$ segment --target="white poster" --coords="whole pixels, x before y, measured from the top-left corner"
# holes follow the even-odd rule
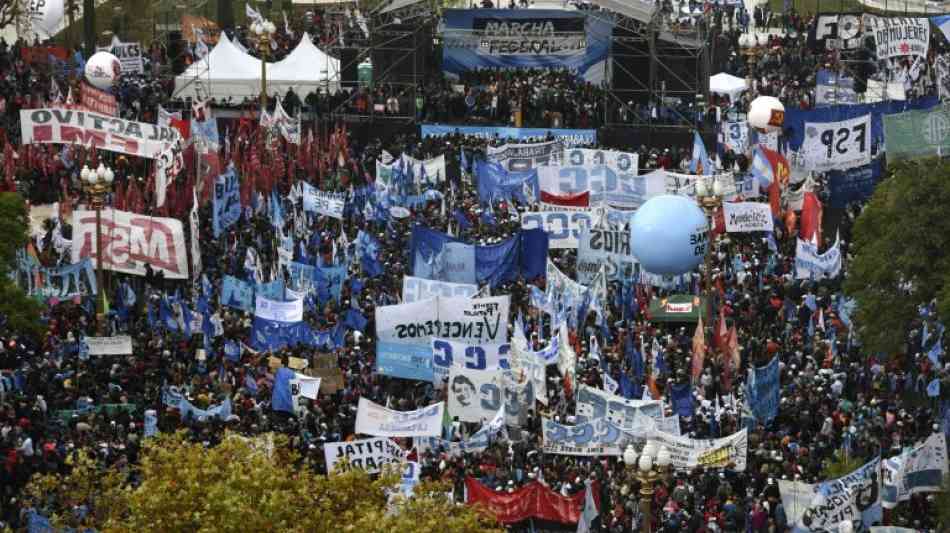
[[[509,144],[498,146],[487,145],[487,152],[488,160],[499,163],[508,171],[526,171],[536,168],[560,164],[563,150],[563,142],[558,140],[539,143]]]
[[[867,114],[857,118],[834,122],[806,122],[804,138],[801,150],[805,160],[805,169],[821,172],[833,170],[843,170],[869,164],[871,160],[871,115]]]
[[[378,473],[382,470],[384,465],[405,462],[405,451],[389,438],[382,437],[341,442],[328,442],[324,444],[324,450],[327,474],[340,473],[353,469],[362,470],[368,473]]]
[[[306,183],[302,183],[303,195],[303,205],[305,211],[313,212],[336,219],[342,220],[345,203],[345,199],[338,194],[329,192],[321,191]]]
[[[470,345],[460,342],[439,338],[432,338],[432,357],[433,383],[437,389],[441,389],[444,381],[449,377],[450,369],[455,368],[496,371],[501,370],[507,370],[509,366],[508,357],[509,345],[496,343],[483,345]]]
[[[548,405],[546,379],[546,372],[547,362],[540,359],[534,352],[528,351],[523,340],[519,342],[512,338],[508,363],[510,367],[512,378],[522,385],[531,382],[536,400],[544,405]]]
[[[840,274],[842,263],[840,248],[840,240],[836,239],[835,244],[823,253],[819,253],[816,245],[798,238],[797,243],[795,261],[796,279],[811,279],[818,280],[826,278],[835,278]]]
[[[356,433],[376,436],[399,437],[420,437],[441,435],[444,410],[444,403],[440,402],[414,411],[395,411],[375,403],[362,396],[359,400],[355,429]]]
[[[748,439],[747,430],[744,429],[727,437],[716,439],[694,439],[657,432],[649,438],[661,445],[665,445],[670,450],[673,468],[677,470],[692,470],[699,466],[711,469],[718,469],[727,468],[740,472],[745,471],[747,460]]]
[[[134,73],[141,74],[144,70],[140,43],[136,42],[121,42],[118,37],[114,35],[109,46],[105,47],[97,47],[97,51],[105,51],[113,54],[119,59],[123,75],[129,73]]]
[[[724,202],[723,206],[726,232],[755,232],[760,231],[771,232],[775,229],[770,205],[766,203],[750,202]]]
[[[497,370],[472,370],[454,366],[450,368],[447,393],[448,399],[448,409],[450,416],[462,422],[481,422],[489,420],[501,407],[504,401],[504,385],[501,372]]]
[[[578,240],[578,250],[576,268],[578,282],[586,285],[592,283],[603,266],[607,281],[621,281],[635,279],[639,270],[639,263],[631,251],[631,234],[629,230],[604,229],[595,227],[588,230],[582,231]]]
[[[463,297],[470,298],[474,296],[478,293],[478,287],[474,284],[445,282],[410,276],[403,276],[402,299],[403,303],[409,303],[431,299],[437,297]]]
[[[52,38],[61,28],[63,24],[65,11],[64,6],[64,0],[29,0],[27,13],[30,21],[32,32],[42,40]]]
[[[313,377],[303,374],[295,372],[295,376],[289,382],[293,409],[297,416],[304,416],[307,411],[306,407],[308,403],[302,399],[316,400],[322,380],[320,377]]]
[[[510,295],[483,298],[438,298],[438,321],[432,335],[471,344],[506,343],[508,338],[508,321],[510,302]]]
[[[132,344],[131,337],[126,334],[121,336],[105,337],[85,337],[85,341],[89,355],[128,355],[132,354]]]
[[[884,461],[882,495],[882,506],[891,509],[897,506],[899,502],[908,500],[912,494],[920,492],[935,492],[941,490],[943,480],[948,472],[948,464],[946,440],[944,433],[934,433],[922,443],[897,456]]]
[[[746,121],[734,121],[732,122],[723,122],[721,127],[722,143],[727,150],[737,154],[744,154],[747,150],[749,141],[748,124]]]
[[[177,145],[180,140],[180,134],[176,128],[133,121],[88,111],[56,108],[57,109],[28,109],[20,111],[21,131],[22,144],[48,143],[92,146],[98,149],[153,159],[157,158]]]
[[[290,301],[280,301],[269,299],[258,293],[255,300],[255,316],[267,320],[288,323],[299,322],[303,320],[303,300],[301,299]]]
[[[836,479],[816,484],[811,502],[794,525],[809,531],[818,532],[837,533],[841,522],[847,520],[861,520],[866,527],[882,519],[882,512],[878,487],[879,481],[880,458],[876,458],[848,475]]]
[[[635,425],[638,414],[654,419],[659,419],[663,417],[663,409],[661,401],[628,399],[596,388],[580,384],[577,389],[575,420],[579,423],[597,419],[605,418],[623,428],[631,428]]]
[[[929,50],[930,28],[930,22],[928,18],[889,17],[880,17],[872,15],[863,15],[865,31],[873,34],[878,60],[910,55],[926,58]]]
[[[591,213],[587,211],[542,211],[540,212],[524,212],[521,216],[521,226],[523,230],[542,229],[549,235],[549,249],[576,249],[578,245],[578,240],[583,230],[591,227]]]
[[[128,274],[145,276],[147,263],[155,273],[162,271],[166,279],[184,279],[188,277],[187,253],[182,223],[177,219],[154,217],[104,208],[101,213],[103,268]],[[97,266],[96,245],[96,215],[95,211],[75,210],[73,214],[72,264],[78,263],[89,257]]]

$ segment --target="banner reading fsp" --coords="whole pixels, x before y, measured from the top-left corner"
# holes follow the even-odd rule
[[[397,437],[421,437],[441,435],[444,410],[444,403],[440,402],[414,411],[395,411],[375,403],[362,396],[359,401],[355,427],[355,432],[374,436]]]
[[[590,82],[603,81],[612,27],[608,17],[590,16],[582,11],[535,9],[528,10],[482,9],[465,10],[450,9],[444,11],[444,24],[443,67],[446,72],[457,75],[476,69],[548,68],[553,67],[570,70]]]
[[[177,219],[154,217],[104,208],[101,213],[103,268],[134,275],[144,276],[146,272],[145,266],[150,265],[153,271],[162,271],[166,279],[183,279],[188,276],[187,255],[182,223]],[[77,263],[89,257],[97,266],[96,245],[96,212],[76,209],[73,213],[73,231],[72,262]]]
[[[834,122],[805,122],[804,139],[801,152],[805,155],[805,169],[822,172],[833,170],[841,170],[869,164],[871,159],[871,115],[867,114],[856,118]]]
[[[178,130],[172,127],[137,122],[86,111],[63,109],[29,109],[20,111],[22,144],[52,143],[57,144],[75,144],[152,159],[157,158],[181,139]]]

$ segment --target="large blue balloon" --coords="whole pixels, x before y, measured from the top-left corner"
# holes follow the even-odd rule
[[[662,195],[650,199],[641,206],[631,218],[631,249],[643,269],[651,273],[666,275],[676,275],[691,271],[703,260],[706,249],[708,224],[705,214],[693,199],[684,196]]]

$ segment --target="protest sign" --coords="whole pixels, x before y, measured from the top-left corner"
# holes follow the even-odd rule
[[[375,318],[377,337],[377,372],[389,376],[426,381],[432,381],[432,354],[430,342],[438,317],[437,298],[390,306],[378,306],[375,310]]]
[[[723,122],[721,128],[722,143],[727,150],[737,154],[744,154],[748,147],[749,142],[748,125],[747,121],[730,121],[728,122]]]
[[[128,355],[132,354],[132,344],[131,337],[127,335],[121,335],[110,337],[85,337],[85,341],[89,355]]]
[[[404,462],[406,454],[398,445],[389,438],[379,437],[378,438],[364,439],[341,442],[330,442],[324,443],[324,450],[327,474],[347,472],[352,469],[361,470],[369,474],[378,473],[383,469],[384,465]]]
[[[410,303],[422,300],[427,300],[436,297],[473,297],[478,291],[478,286],[474,284],[445,282],[410,276],[403,276],[402,299],[404,303]]]
[[[878,474],[880,467],[880,458],[877,457],[848,475],[818,484],[814,488],[814,495],[808,507],[802,513],[802,517],[794,524],[809,531],[822,532],[837,532],[839,524],[843,521],[861,520],[866,528],[883,517],[878,488]]]
[[[487,160],[499,163],[509,171],[524,171],[548,165],[556,165],[560,163],[563,150],[563,144],[557,140],[539,143],[521,144],[507,144],[500,146],[487,145]]]
[[[685,437],[676,436],[661,432],[655,432],[650,438],[660,445],[664,445],[670,450],[673,468],[677,470],[690,470],[700,466],[709,469],[729,468],[740,472],[745,470],[747,462],[748,439],[747,430],[744,429],[727,437],[716,439],[693,439]]]
[[[865,31],[873,34],[876,47],[877,59],[881,60],[908,55],[926,58],[929,49],[930,31],[930,22],[927,18],[895,17],[882,17],[865,14],[863,18]]]
[[[136,42],[123,42],[114,34],[110,45],[105,47],[97,47],[97,51],[107,51],[115,56],[119,59],[122,74],[143,73],[144,69],[140,43]]]
[[[508,425],[518,427],[522,426],[526,422],[528,411],[534,407],[536,399],[536,394],[534,384],[531,380],[521,381],[514,376],[507,372],[501,372],[503,386],[502,393],[503,403],[505,410],[505,420]]]
[[[449,372],[449,381],[447,389],[448,401],[447,407],[451,417],[463,422],[481,422],[488,419],[502,407],[504,400],[504,385],[502,381],[502,373],[498,370],[474,370],[456,366],[452,366]]]
[[[303,206],[305,211],[313,212],[333,218],[342,220],[345,204],[345,200],[341,195],[334,193],[322,191],[317,189],[306,182],[302,182],[303,196]]]
[[[840,241],[836,239],[835,244],[823,253],[819,253],[816,245],[798,238],[795,257],[796,279],[812,279],[819,280],[825,278],[835,278],[840,274],[841,264]]]
[[[622,281],[635,279],[639,270],[639,264],[631,251],[631,235],[629,230],[623,230],[603,229],[595,226],[591,228],[582,230],[578,239],[578,248],[576,268],[578,282],[586,285],[591,283],[603,267],[607,281]]]
[[[774,224],[770,205],[766,203],[748,202],[724,202],[723,206],[726,232],[750,232],[763,231],[770,232],[774,230]]]
[[[154,272],[163,272],[166,279],[185,279],[188,275],[187,254],[182,223],[177,219],[156,217],[104,208],[101,212],[102,265],[104,269],[129,274],[142,276],[146,274],[145,264],[149,264]],[[91,258],[95,266],[100,259],[96,256],[97,228],[95,211],[75,210],[73,214],[72,263],[79,263],[85,258]]]
[[[229,166],[225,173],[215,179],[214,193],[212,199],[212,215],[213,233],[215,238],[219,237],[223,231],[238,221],[241,215],[240,189],[237,175],[233,166]]]
[[[531,382],[536,400],[544,405],[548,405],[546,379],[546,367],[548,363],[537,356],[535,352],[527,350],[526,341],[513,338],[509,348],[509,362],[511,377],[519,383]],[[551,351],[557,355],[557,335],[549,343],[555,348]]]
[[[401,412],[388,409],[371,401],[364,397],[360,396],[355,426],[356,433],[377,436],[400,437],[416,437],[437,436],[441,434],[444,407],[444,403],[440,402],[417,410]]]
[[[898,456],[885,460],[883,466],[882,504],[884,508],[891,509],[897,506],[899,502],[907,500],[915,493],[924,492],[934,492],[942,490],[942,482],[948,471],[948,463],[946,437],[942,434],[936,431],[921,444],[917,445]]]
[[[578,239],[583,229],[591,227],[591,213],[584,211],[545,211],[543,212],[524,212],[521,216],[521,228],[527,230],[539,228],[544,230],[548,235],[550,249],[576,249],[578,245]]]
[[[607,419],[602,418],[571,426],[562,425],[548,418],[542,418],[543,442],[543,452],[564,455],[593,456],[622,456],[627,442],[631,441],[620,427]]]
[[[660,401],[627,399],[586,385],[579,385],[577,390],[576,409],[575,417],[578,424],[589,421],[605,418],[622,428],[632,428],[638,413],[657,420],[663,416],[662,404]]]
[[[50,143],[59,144],[75,144],[152,159],[156,159],[179,142],[180,135],[177,129],[169,126],[160,126],[123,119],[89,111],[53,108],[55,109],[28,109],[20,111],[22,144]]]
[[[280,301],[269,299],[262,295],[257,295],[255,299],[255,316],[263,319],[281,322],[298,322],[303,320],[303,300],[284,301]]]
[[[309,368],[304,371],[305,374],[321,378],[321,389],[327,394],[333,394],[345,387],[345,383],[342,371],[339,367],[336,357],[331,354],[317,354],[311,358],[311,363]]]
[[[82,108],[94,112],[110,116],[116,116],[118,110],[115,96],[107,92],[94,87],[84,81],[80,84],[81,102]]]
[[[509,368],[508,357],[509,344],[470,345],[460,342],[439,338],[432,338],[432,359],[433,381],[435,387],[441,389],[444,380],[448,378],[451,367],[456,367],[477,370],[505,370]]]
[[[779,404],[780,393],[779,366],[778,357],[774,357],[769,364],[764,367],[749,369],[749,382],[750,402],[753,415],[760,422],[767,425],[777,416]]]
[[[801,150],[804,156],[806,169],[821,172],[833,170],[843,170],[869,164],[871,160],[871,114],[866,114],[856,118],[833,122],[805,122],[804,139]]]

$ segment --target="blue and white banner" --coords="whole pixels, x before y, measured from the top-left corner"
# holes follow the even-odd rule
[[[736,154],[742,154],[746,153],[749,143],[749,136],[748,123],[745,121],[730,121],[722,123],[721,130],[721,143],[727,151],[731,151]]]
[[[482,203],[494,204],[499,201],[513,199],[523,203],[534,203],[539,197],[537,171],[510,172],[500,163],[480,159],[475,162],[474,172],[477,179],[477,187],[479,199]]]
[[[191,404],[178,387],[174,386],[164,387],[162,393],[162,397],[163,403],[167,406],[178,410],[182,419],[192,419],[201,421],[205,421],[211,418],[217,418],[223,421],[230,417],[232,410],[230,399],[226,399],[220,404],[212,406],[207,409],[200,409]]]
[[[843,208],[853,202],[861,202],[869,199],[872,195],[876,186],[882,175],[882,160],[878,158],[873,160],[870,165],[852,168],[845,171],[834,171],[829,173],[830,207]]]
[[[436,453],[442,451],[450,457],[460,457],[466,453],[477,453],[486,450],[490,444],[500,438],[505,429],[506,415],[504,403],[496,414],[474,434],[464,441],[456,442],[446,440],[436,437],[418,437],[414,439],[414,443],[420,454],[429,451]]]
[[[800,520],[794,523],[794,531],[838,532],[841,520],[861,520],[865,528],[881,520],[883,515],[878,485],[881,458],[877,457],[848,475],[832,480],[817,484],[810,504],[803,512]]]
[[[571,426],[563,425],[547,418],[542,418],[543,442],[543,452],[553,454],[597,457],[602,456],[621,456],[627,444],[633,440],[617,425],[605,418],[601,418]]]
[[[433,124],[422,124],[421,129],[421,137],[440,137],[459,134],[472,137],[476,137],[486,140],[504,139],[511,140],[519,140],[542,139],[551,136],[565,146],[597,144],[597,129],[569,129],[525,128],[482,126],[464,126]]]
[[[775,229],[770,204],[754,202],[726,202],[722,204],[726,231],[731,233],[740,232],[771,232]]]
[[[289,286],[292,290],[308,294],[316,291],[316,270],[314,266],[308,264],[292,261],[286,264],[289,274]]]
[[[629,230],[602,229],[595,227],[581,232],[578,242],[578,250],[576,268],[578,282],[586,285],[591,283],[603,267],[608,281],[620,281],[635,280],[640,270],[638,262],[631,252],[631,235]]]
[[[797,239],[796,255],[795,259],[796,279],[810,279],[817,280],[837,277],[840,273],[842,265],[842,259],[840,251],[840,240],[836,239],[835,244],[823,253],[819,253],[816,245],[801,239]]]
[[[299,299],[287,302],[272,300],[258,294],[255,299],[255,313],[251,335],[252,346],[257,350],[274,350],[299,344],[314,345],[312,329],[306,324],[302,322],[303,314],[303,300]]]
[[[750,401],[752,413],[759,422],[767,425],[777,416],[780,396],[779,365],[778,357],[774,357],[770,363],[762,368],[749,368],[749,383]]]
[[[526,230],[535,229],[543,229],[548,235],[550,249],[578,249],[578,240],[582,232],[591,227],[592,215],[587,209],[578,211],[555,211],[525,212],[521,214],[521,227]]]
[[[355,425],[355,432],[366,435],[390,437],[422,437],[437,436],[441,434],[444,411],[444,403],[440,402],[426,407],[411,411],[395,411],[375,403],[364,397],[360,397]]]
[[[326,216],[342,220],[345,204],[345,200],[340,194],[322,191],[317,189],[306,182],[302,182],[303,206],[305,211],[317,213]]]
[[[422,300],[426,300],[438,297],[444,297],[448,298],[457,297],[472,298],[478,293],[478,286],[474,284],[464,283],[454,283],[434,280],[411,276],[403,276],[402,299],[402,303],[412,303]]]
[[[744,429],[729,436],[716,439],[694,439],[670,434],[659,431],[653,433],[650,439],[660,445],[665,446],[671,451],[671,467],[677,471],[692,470],[701,467],[708,469],[728,469],[740,472],[745,471],[747,464],[748,442],[748,431]]]
[[[479,423],[487,420],[502,407],[504,400],[504,384],[501,370],[473,370],[458,366],[451,366],[449,374],[449,381],[446,392],[448,397],[447,408],[451,416],[462,422],[472,422]]]
[[[800,153],[804,156],[804,167],[808,170],[823,172],[834,170],[844,170],[869,164],[871,160],[871,113],[856,118],[832,122],[805,122],[805,134]]]
[[[598,83],[604,80],[613,26],[612,18],[594,15],[586,11],[542,9],[519,10],[499,9],[449,9],[444,11],[443,68],[449,74],[460,75],[468,71],[483,69],[549,68],[567,69],[592,83]]]
[[[303,321],[303,301],[299,300],[287,301],[288,302],[272,300],[260,295],[256,296],[255,317],[266,320],[289,323]]]
[[[819,69],[816,78],[816,107],[820,107],[838,105],[849,105],[858,103],[858,96],[854,89],[854,78],[843,74],[839,75],[832,71],[825,69]]]
[[[413,267],[414,277],[456,284],[464,284],[471,285],[476,283],[476,246],[459,242],[445,242],[441,249],[437,251],[429,247],[428,242],[420,242],[415,255]]]
[[[415,184],[420,185],[443,182],[446,178],[446,172],[445,155],[426,160],[419,160],[405,154],[401,154],[400,158],[388,163],[377,160],[376,165],[376,190],[397,192],[394,186],[393,177],[400,174],[407,179],[411,176]]]
[[[250,284],[238,278],[228,275],[224,275],[222,283],[220,303],[226,306],[240,309],[247,312],[252,312],[254,309],[254,287]]]
[[[45,275],[45,285],[38,288],[38,293],[47,298],[69,298],[80,295],[92,295],[97,294],[97,284],[93,264],[88,257],[77,263],[42,270]],[[34,276],[28,275],[31,280]]]
[[[214,193],[212,199],[212,214],[213,234],[216,239],[229,227],[239,220],[241,213],[240,188],[238,177],[232,164],[224,174],[219,175],[215,180]]]
[[[361,470],[369,474],[380,472],[385,465],[405,462],[406,454],[397,443],[386,437],[376,437],[378,438],[363,439],[340,442],[324,442],[324,451],[327,474],[346,472],[353,469]]]
[[[663,417],[663,409],[661,401],[627,399],[583,384],[578,386],[576,404],[576,420],[578,424],[604,418],[622,428],[631,428],[635,426],[638,415],[643,416],[657,420]]]
[[[639,172],[639,154],[634,152],[624,152],[607,150],[576,148],[567,148],[564,153],[562,160],[565,165],[584,167],[590,165],[605,165],[623,178],[627,176],[637,176]]]
[[[510,172],[522,172],[548,165],[560,165],[563,152],[563,146],[558,140],[543,142],[519,144],[506,144],[499,146],[488,145],[486,149],[488,160],[499,164]]]
[[[512,377],[520,383],[531,382],[536,399],[544,405],[548,405],[546,378],[546,368],[550,361],[543,360],[534,352],[527,349],[525,339],[512,338],[510,346],[508,363],[510,367]],[[548,347],[553,346],[553,358],[550,362],[552,364],[556,362],[558,341],[558,336],[554,335]]]
[[[891,509],[897,506],[899,502],[908,500],[915,493],[941,491],[944,477],[948,472],[948,462],[946,438],[941,432],[935,432],[922,443],[897,456],[884,461],[882,496],[882,504],[884,508]]]
[[[510,366],[508,360],[509,344],[469,345],[461,342],[438,338],[432,338],[432,355],[433,382],[436,388],[441,389],[444,381],[449,377],[450,371],[453,367],[475,370],[508,370]]]

